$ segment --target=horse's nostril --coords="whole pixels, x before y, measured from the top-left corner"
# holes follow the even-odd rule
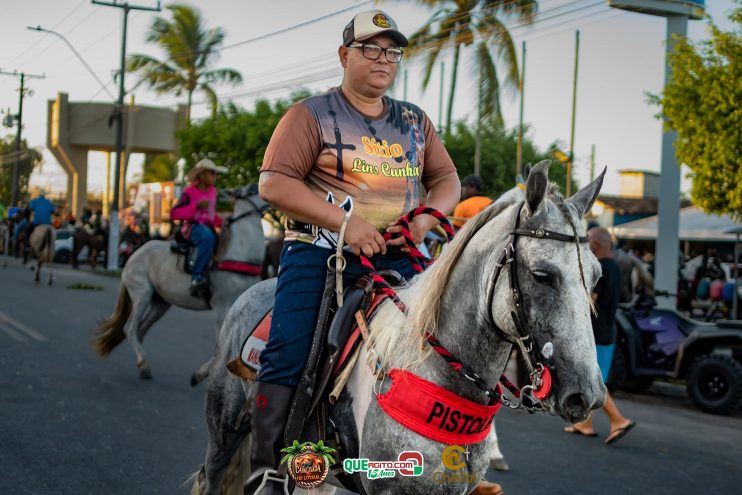
[[[583,410],[588,408],[588,402],[582,393],[574,393],[565,398],[562,404],[565,409],[574,411],[579,410]]]

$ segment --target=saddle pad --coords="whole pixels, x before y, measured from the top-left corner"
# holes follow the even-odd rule
[[[268,340],[272,317],[272,312],[268,312],[260,322],[246,338],[242,345],[239,356],[228,363],[227,368],[230,372],[239,377],[248,380],[254,380],[260,368],[260,354],[265,347]]]

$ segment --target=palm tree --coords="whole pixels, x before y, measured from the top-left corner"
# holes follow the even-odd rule
[[[522,24],[531,24],[538,8],[536,0],[415,0],[419,4],[438,9],[424,26],[411,36],[408,52],[411,56],[423,56],[425,62],[423,88],[427,88],[436,62],[442,51],[448,47],[453,47],[453,64],[445,130],[447,134],[451,132],[452,111],[461,49],[475,44],[473,72],[479,81],[478,104],[479,118],[493,117],[501,121],[500,95],[501,85],[495,61],[499,59],[503,64],[504,74],[503,86],[513,89],[519,88],[519,72],[515,47],[510,33],[501,19],[513,19]]]
[[[212,113],[216,111],[218,100],[212,85],[222,83],[236,84],[242,81],[241,73],[233,69],[211,69],[219,54],[219,50],[225,35],[221,28],[206,29],[199,11],[190,5],[171,5],[166,7],[172,15],[172,20],[156,17],[152,24],[146,38],[147,42],[159,44],[169,57],[161,61],[148,55],[140,54],[132,54],[127,60],[127,71],[140,73],[141,79],[139,84],[145,83],[159,94],[172,93],[179,97],[184,91],[187,96],[187,109],[186,120],[189,124],[193,93],[198,89],[204,93],[211,102]]]

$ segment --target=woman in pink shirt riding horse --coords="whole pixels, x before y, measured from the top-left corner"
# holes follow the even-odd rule
[[[216,241],[216,229],[221,226],[223,220],[216,214],[217,192],[214,186],[217,178],[217,173],[223,173],[228,170],[224,167],[218,166],[208,159],[202,159],[188,173],[189,186],[185,188],[177,203],[172,209],[170,213],[171,220],[180,220],[184,222],[180,231],[197,249],[196,261],[192,273],[191,294],[196,297],[201,297],[209,287],[209,283],[203,273],[213,252]]]

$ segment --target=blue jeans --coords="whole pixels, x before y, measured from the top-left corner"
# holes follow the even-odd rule
[[[192,277],[194,280],[198,277],[202,276],[211,256],[212,256],[215,243],[215,234],[208,226],[201,224],[196,224],[192,226],[189,240],[193,245],[197,247],[197,255],[195,264],[192,273]]]
[[[321,303],[327,270],[326,261],[333,251],[302,242],[286,242],[282,250],[269,339],[260,356],[261,367],[257,377],[257,381],[293,387],[298,385],[309,355]],[[377,255],[370,260],[377,270],[394,269],[408,280],[416,274],[407,255],[397,256],[383,256]],[[344,285],[351,284],[368,272],[361,266],[359,258],[351,253],[344,253],[347,263],[343,276]]]

